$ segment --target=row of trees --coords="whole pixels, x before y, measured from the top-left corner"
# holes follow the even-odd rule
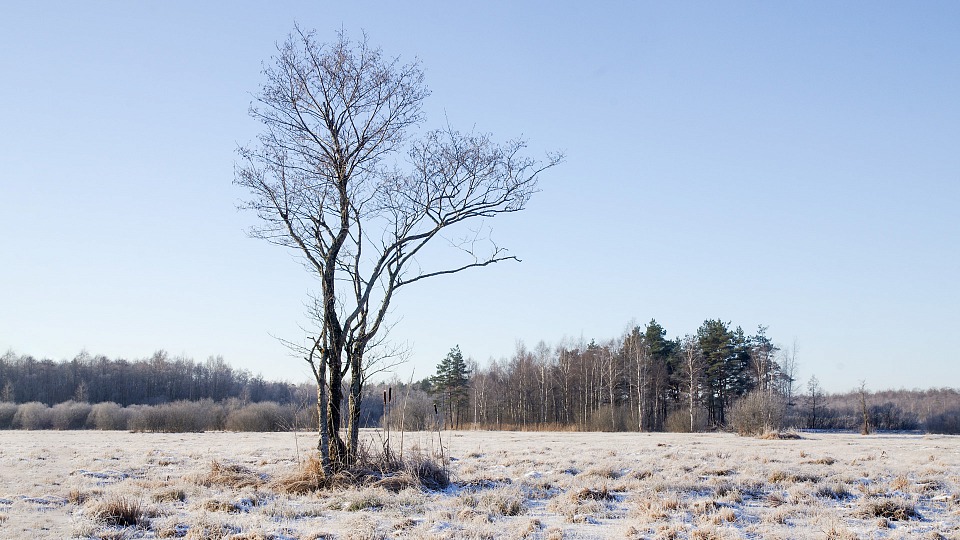
[[[796,383],[796,347],[780,348],[771,341],[763,325],[752,335],[719,319],[706,320],[695,333],[668,340],[665,329],[654,320],[603,343],[562,343],[552,348],[541,341],[532,351],[520,343],[511,358],[494,361],[482,367],[472,360],[464,361],[457,347],[438,365],[438,374],[417,384],[422,394],[412,398],[413,409],[424,409],[424,402],[440,404],[446,426],[457,427],[465,424],[494,429],[572,429],[589,430],[692,431],[730,427],[828,429],[925,430],[939,432],[960,432],[960,394],[954,389],[870,392],[863,388],[846,394],[826,394],[814,375],[802,390]],[[431,416],[426,412],[406,411],[408,427]]]
[[[595,399],[585,415],[578,413],[585,399],[581,389],[573,393],[572,399],[563,400],[553,386],[570,389],[591,388],[576,377],[609,371],[604,354],[594,354],[605,346],[593,344],[563,345],[552,349],[540,344],[532,353],[521,345],[512,357],[481,368],[455,347],[441,362],[436,376],[412,384],[384,383],[366,385],[358,422],[359,427],[377,427],[389,423],[396,429],[419,430],[462,428],[619,430],[649,430],[688,431],[704,429],[716,426],[710,423],[708,382],[701,383],[703,393],[695,396],[692,416],[682,384],[673,384],[674,390],[666,390],[666,413],[643,415],[640,396],[651,396],[648,411],[659,408],[655,383],[645,393],[634,388],[615,391],[625,400],[612,408],[602,399]],[[195,431],[210,430],[265,431],[294,428],[317,429],[317,416],[309,404],[315,397],[315,386],[265,382],[286,389],[284,402],[267,401],[253,402],[241,398],[188,400],[171,400],[166,396],[154,396],[156,405],[82,402],[70,399],[53,405],[36,401],[16,403],[0,401],[0,429],[123,429],[147,431]],[[786,399],[790,385],[782,383],[765,392],[756,387],[726,407],[727,428],[765,429],[775,425],[805,429],[862,430],[864,411],[870,430],[922,430],[938,433],[960,433],[960,390],[949,389],[865,391],[831,394],[824,392],[815,376],[810,378],[803,390]],[[671,340],[675,345],[674,365],[684,362],[684,340]],[[778,350],[773,360],[779,373],[788,354]],[[575,370],[560,366],[560,357],[578,359]],[[555,376],[559,373],[571,374],[566,385]],[[524,395],[512,389],[525,385],[532,386]],[[565,403],[573,405],[574,411],[566,414],[561,407]],[[10,380],[0,379],[0,385],[11,389]],[[391,406],[386,409],[383,396],[391,396]],[[591,368],[585,365],[591,358],[600,364]],[[688,371],[667,371],[679,374],[678,383]],[[96,379],[89,380],[92,387],[100,387]],[[18,357],[7,354],[4,362]]]
[[[552,348],[541,342],[532,351],[520,343],[511,359],[495,361],[484,367],[450,360],[461,355],[456,348],[438,368],[438,375],[424,383],[444,405],[450,425],[459,425],[465,416],[474,425],[517,428],[559,426],[592,429],[661,431],[683,419],[688,431],[727,425],[731,404],[752,391],[767,392],[792,402],[795,377],[795,360],[791,351],[780,351],[767,336],[765,326],[750,335],[720,319],[706,320],[696,333],[677,339],[668,339],[665,329],[654,320],[626,331],[621,337],[600,343],[564,343]]]
[[[0,402],[24,403],[39,402],[51,405],[73,400],[79,402],[113,402],[125,406],[136,404],[156,404],[181,400],[194,401],[208,399],[217,402],[233,398],[246,402],[274,401],[283,404],[301,402],[306,386],[265,380],[261,375],[253,375],[249,371],[232,368],[221,356],[211,357],[201,363],[182,357],[171,357],[161,349],[148,358],[134,360],[110,359],[101,355],[93,356],[83,351],[71,360],[56,361],[8,352],[0,356]]]

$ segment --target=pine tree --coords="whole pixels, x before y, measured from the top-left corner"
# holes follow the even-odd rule
[[[460,424],[462,411],[468,407],[470,371],[458,346],[454,346],[437,366],[437,373],[431,379],[431,386],[442,402],[449,425],[456,429]]]

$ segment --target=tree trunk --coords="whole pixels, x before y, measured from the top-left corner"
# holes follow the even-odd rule
[[[362,373],[358,367],[363,360],[360,358],[356,358],[355,353],[351,355],[351,381],[348,402],[348,421],[347,459],[350,464],[356,463],[359,449],[359,428],[362,397]]]
[[[331,463],[338,469],[343,468],[346,464],[346,447],[340,435],[342,402],[343,398],[343,376],[338,363],[331,363],[329,367],[330,371],[330,383],[327,416],[328,432],[331,442],[329,450]]]

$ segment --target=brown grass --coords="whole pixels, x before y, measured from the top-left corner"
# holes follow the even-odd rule
[[[212,460],[209,471],[205,476],[201,478],[201,483],[206,486],[217,485],[222,485],[235,488],[254,487],[260,486],[265,481],[260,475],[243,466],[235,464],[224,464],[217,460]]]
[[[606,501],[611,500],[616,500],[616,496],[612,492],[608,491],[608,488],[604,486],[603,488],[597,489],[583,488],[575,493],[574,498],[579,501],[588,500]]]
[[[94,504],[90,509],[90,515],[96,520],[106,525],[122,527],[149,527],[149,520],[146,512],[138,499],[125,496],[115,496]]]
[[[151,498],[156,502],[160,503],[165,502],[184,502],[186,499],[186,493],[183,489],[177,488],[169,488],[153,493]]]
[[[800,435],[794,432],[789,432],[771,431],[773,432],[768,432],[761,435],[757,438],[764,440],[799,440],[803,438]]]
[[[913,504],[903,499],[886,499],[880,500],[866,501],[859,514],[865,517],[875,517],[895,521],[907,521],[911,519],[919,519],[920,516]]]
[[[272,485],[278,492],[290,494],[301,494],[329,489],[338,489],[369,486],[382,488],[392,492],[398,492],[411,487],[436,491],[443,489],[450,485],[449,472],[435,460],[419,453],[401,460],[389,456],[361,453],[356,464],[329,476],[324,475],[321,462],[318,456],[311,456],[298,470],[287,476],[275,480]]]

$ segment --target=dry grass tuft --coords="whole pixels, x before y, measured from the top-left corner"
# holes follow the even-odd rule
[[[386,490],[379,488],[369,488],[359,491],[349,491],[343,494],[345,501],[343,505],[343,510],[354,512],[369,509],[379,509],[387,506],[389,499],[389,495]]]
[[[206,475],[201,478],[201,484],[206,486],[217,485],[222,485],[235,488],[256,487],[263,483],[263,478],[258,474],[243,466],[235,464],[224,464],[217,460],[213,460],[210,466],[210,470]]]
[[[300,468],[289,475],[283,477],[275,480],[272,484],[273,488],[282,493],[289,494],[303,494],[320,490],[327,484],[324,477],[320,460],[316,455],[312,455]]]
[[[272,486],[279,492],[289,494],[303,494],[328,489],[339,489],[370,486],[381,488],[395,493],[408,488],[417,488],[438,491],[450,486],[449,472],[435,460],[418,453],[401,461],[391,455],[361,453],[355,465],[326,477],[323,472],[321,462],[318,456],[311,456],[300,469],[287,476],[275,480]]]
[[[206,511],[211,512],[215,512],[236,513],[240,511],[236,505],[225,501],[214,499],[204,501],[202,508]]]
[[[622,471],[611,466],[598,466],[589,469],[582,474],[585,476],[594,476],[607,479],[619,479],[622,475]]]
[[[584,488],[578,491],[574,495],[574,499],[579,501],[588,500],[606,501],[611,500],[616,500],[616,496],[605,487],[597,490],[588,488]]]
[[[710,516],[712,522],[716,525],[720,525],[724,523],[732,523],[736,521],[737,517],[735,512],[732,508],[724,507],[718,510]]]
[[[759,436],[758,438],[764,440],[799,440],[803,438],[795,432],[789,431],[785,432],[777,431],[770,431],[772,432],[767,432]]]
[[[895,491],[902,491],[906,489],[910,485],[910,481],[907,477],[903,475],[899,475],[890,481],[890,488]]]
[[[89,513],[94,519],[109,526],[128,527],[146,527],[150,525],[147,513],[138,499],[124,496],[116,496],[92,505]]]
[[[159,491],[152,494],[152,498],[154,502],[162,503],[167,502],[185,502],[187,497],[185,490],[178,488],[171,488]]]
[[[718,507],[716,501],[707,499],[708,500],[701,500],[692,502],[689,506],[690,512],[695,516],[707,515],[717,511]]]
[[[184,538],[187,540],[226,540],[232,536],[241,533],[239,527],[221,523],[213,523],[202,517],[194,525],[189,527]]]
[[[895,521],[907,521],[911,519],[919,519],[920,516],[913,504],[906,500],[898,498],[896,499],[890,499],[869,501],[864,504],[860,512],[863,517],[872,517],[883,518]]]
[[[832,485],[825,485],[819,486],[815,493],[819,498],[831,499],[840,501],[845,500],[854,496],[843,483],[836,483]]]
[[[802,483],[806,482],[813,483],[820,483],[821,477],[813,474],[805,473],[790,473],[780,470],[774,470],[768,476],[768,481],[771,483]]]
[[[834,524],[830,526],[830,528],[824,531],[827,540],[859,540],[859,537],[853,532],[841,525]]]
[[[722,535],[716,528],[710,527],[700,528],[693,530],[690,534],[690,538],[694,540],[722,540]]]
[[[828,465],[833,465],[837,461],[833,458],[828,456],[814,460],[809,460],[801,462],[803,464]],[[801,457],[805,457],[805,455],[801,455]]]
[[[69,503],[76,505],[82,505],[90,499],[92,495],[98,494],[100,493],[92,493],[80,490],[81,489],[74,488],[69,491],[66,498]]]

